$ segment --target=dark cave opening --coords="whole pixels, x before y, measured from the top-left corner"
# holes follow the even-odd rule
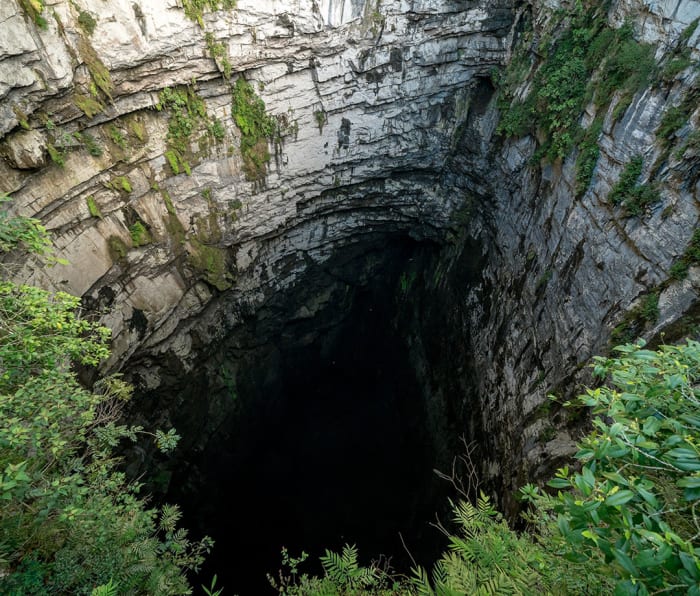
[[[412,562],[401,541],[421,564],[430,565],[444,545],[440,533],[428,524],[445,508],[447,486],[435,476],[437,441],[447,441],[428,429],[425,392],[411,362],[410,342],[399,311],[406,306],[409,284],[417,293],[421,270],[435,259],[436,246],[407,239],[385,239],[348,250],[321,270],[309,272],[302,296],[287,297],[270,311],[283,322],[271,325],[265,315],[259,315],[246,332],[250,337],[218,352],[221,359],[237,359],[236,410],[200,452],[184,455],[185,463],[174,470],[167,499],[182,504],[186,525],[215,539],[216,546],[195,582],[206,583],[214,573],[227,591],[239,595],[273,593],[265,577],[281,568],[281,548],[286,547],[291,555],[311,554],[301,571],[319,573],[318,557],[326,548],[339,552],[345,543],[358,545],[362,565],[383,555],[397,571],[408,572]],[[313,317],[294,318],[290,313],[319,293],[330,296]]]

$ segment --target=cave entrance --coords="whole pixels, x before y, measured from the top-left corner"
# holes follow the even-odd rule
[[[430,565],[442,545],[441,535],[428,524],[445,505],[446,486],[434,476],[436,439],[426,425],[428,401],[411,356],[409,333],[399,312],[419,293],[420,273],[437,255],[438,247],[404,238],[382,238],[349,248],[319,267],[310,267],[301,283],[265,307],[216,354],[224,368],[236,360],[235,412],[207,439],[206,446],[173,473],[169,498],[182,504],[187,525],[217,541],[201,575],[203,583],[215,573],[226,590],[240,595],[273,593],[265,576],[280,569],[282,546],[295,556],[306,550],[315,561],[325,548],[339,552],[345,543],[358,545],[363,565],[383,554],[395,569],[408,573],[411,564],[401,536],[417,560]],[[300,571],[320,572],[308,562]]]

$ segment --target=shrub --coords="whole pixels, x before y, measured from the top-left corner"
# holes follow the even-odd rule
[[[101,378],[90,392],[79,384],[73,366],[93,367],[109,356],[109,330],[77,317],[80,299],[62,292],[53,293],[37,288],[0,280],[0,372],[0,529],[0,592],[4,594],[79,594],[102,593],[179,594],[191,592],[184,572],[197,569],[213,543],[207,538],[192,544],[183,529],[176,528],[180,515],[176,506],[149,510],[138,496],[139,486],[128,482],[118,469],[113,447],[123,440],[133,440],[140,434],[152,434],[160,448],[172,449],[177,438],[175,431],[151,432],[117,423],[132,389],[118,377]],[[0,211],[0,235],[3,253],[22,244],[46,252],[46,233],[34,219],[11,217]]]
[[[594,375],[610,382],[579,397],[581,403],[592,408],[594,429],[582,442],[576,458],[582,469],[573,473],[566,467],[558,471],[550,486],[561,491],[556,497],[545,499],[569,548],[568,559],[582,562],[603,556],[605,569],[616,581],[616,594],[646,594],[656,592],[696,593],[700,578],[700,558],[695,546],[700,526],[694,513],[700,499],[700,422],[696,389],[700,376],[700,343],[689,341],[682,346],[663,346],[657,351],[644,350],[642,344],[616,347],[618,358],[595,357]]]

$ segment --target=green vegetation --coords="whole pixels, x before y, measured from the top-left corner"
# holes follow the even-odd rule
[[[111,101],[112,97],[113,85],[109,71],[101,60],[92,46],[86,38],[81,36],[78,40],[78,52],[82,60],[85,64],[91,77],[93,85],[91,88],[91,94],[97,99],[100,91],[103,95]]]
[[[103,154],[103,150],[98,144],[96,140],[93,136],[86,132],[81,133],[77,132],[73,134],[74,139],[80,143],[87,150],[89,154],[95,157],[99,157]]]
[[[224,291],[232,286],[232,277],[228,270],[227,258],[225,249],[206,244],[196,239],[191,239],[190,242],[191,249],[189,253],[189,262],[191,266],[202,274],[205,281],[220,291]]]
[[[536,156],[550,161],[564,157],[585,136],[578,122],[584,108],[591,99],[599,110],[609,105],[615,92],[621,92],[625,102],[652,77],[655,67],[652,46],[635,42],[632,36],[632,28],[626,25],[617,30],[607,27],[606,12],[596,2],[577,2],[569,26],[550,42],[550,31],[543,36],[545,40],[539,47],[545,55],[534,76],[532,88],[525,98],[516,97],[516,90],[531,68],[526,55],[518,55],[498,83],[501,90],[499,105],[503,113],[498,131],[506,136],[520,136],[529,133],[545,139]],[[579,189],[593,168],[593,139],[589,138],[586,154],[580,163],[584,170],[580,175]],[[560,23],[555,19],[550,30],[555,32]]]
[[[0,592],[7,595],[34,594],[190,594],[186,571],[198,569],[212,544],[208,538],[192,544],[185,530],[177,527],[180,514],[175,506],[165,506],[160,510],[148,509],[138,495],[140,485],[128,482],[120,470],[113,449],[121,441],[133,441],[140,435],[150,435],[162,451],[173,450],[179,437],[174,430],[153,432],[119,423],[120,414],[131,395],[131,388],[117,376],[102,378],[89,390],[81,386],[72,366],[94,367],[108,356],[109,330],[77,317],[79,298],[60,292],[54,293],[2,280],[0,286],[0,443],[0,579]],[[46,232],[35,219],[10,217],[5,211],[0,212],[0,246],[3,253],[21,246],[45,255],[51,251]]]
[[[87,205],[89,212],[91,216],[96,218],[103,219],[103,216],[95,200],[94,196],[88,196],[86,200]]]
[[[275,130],[275,119],[267,114],[263,100],[256,95],[251,85],[244,78],[239,78],[233,86],[232,97],[232,116],[241,133],[241,152],[243,160],[243,169],[248,181],[258,181],[264,178],[266,174],[266,166],[270,159],[268,148],[268,138],[272,136]]]
[[[88,35],[92,35],[97,25],[97,22],[93,15],[87,11],[81,10],[78,17],[78,23],[82,28]]]
[[[214,59],[221,70],[225,79],[230,81],[232,70],[232,66],[229,60],[225,44],[221,42],[216,41],[213,33],[207,32],[205,35],[205,40],[210,56]]]
[[[319,134],[322,134],[324,125],[327,123],[327,116],[324,110],[318,110],[314,112],[314,116],[316,120],[319,130]]]
[[[658,351],[644,350],[642,344],[617,347],[618,358],[595,358],[594,375],[610,382],[579,397],[579,401],[592,409],[594,430],[583,440],[575,457],[582,468],[574,473],[565,467],[559,470],[550,486],[561,491],[554,497],[535,497],[534,501],[540,510],[549,511],[568,547],[568,555],[573,561],[584,562],[603,556],[601,572],[616,581],[615,594],[643,594],[665,592],[696,594],[700,583],[700,558],[695,543],[700,529],[695,512],[700,496],[700,425],[697,386],[700,376],[700,344],[689,340],[685,345],[661,347]],[[526,487],[525,494],[537,494],[532,487]]]
[[[48,24],[42,13],[44,9],[44,0],[19,0],[20,6],[24,11],[34,22],[40,29],[47,29]]]
[[[631,342],[637,339],[649,325],[653,325],[657,320],[659,315],[658,304],[659,293],[655,291],[649,294],[643,299],[641,303],[626,313],[622,320],[613,330],[611,334],[611,340],[613,344],[617,344]]]
[[[188,18],[198,23],[202,29],[204,26],[203,15],[206,10],[214,11],[222,9],[233,9],[236,5],[236,0],[182,0],[182,3],[185,14]]]
[[[89,118],[93,118],[96,114],[101,113],[104,109],[104,105],[92,97],[78,93],[76,93],[73,99],[73,103]]]
[[[643,168],[643,158],[640,156],[635,156],[625,167],[618,182],[611,191],[608,197],[609,201],[614,205],[618,205],[622,206],[628,216],[638,216],[643,214],[648,206],[657,203],[660,199],[660,194],[653,186],[646,184],[637,184]]]
[[[146,245],[152,243],[152,238],[145,225],[142,222],[138,221],[129,227],[130,236],[134,247],[138,247]]]
[[[122,150],[126,150],[126,137],[122,131],[114,124],[110,124],[108,129],[108,133],[109,137],[114,144],[118,146]]]
[[[30,126],[28,120],[28,116],[19,106],[15,104],[12,108],[17,118],[19,124],[22,128],[26,130],[30,130]]]
[[[682,257],[672,265],[670,272],[671,277],[677,280],[681,280],[687,277],[688,270],[691,265],[700,264],[700,229],[695,228],[689,244],[686,249]]]
[[[107,243],[108,249],[110,256],[113,261],[119,261],[125,258],[128,251],[128,247],[122,239],[119,236],[113,235],[107,239]]]
[[[62,168],[65,166],[65,152],[62,148],[58,148],[51,143],[47,143],[47,148],[50,158],[56,165]]]
[[[596,118],[592,125],[586,130],[580,143],[576,164],[576,196],[581,197],[585,192],[590,184],[591,179],[600,154],[600,149],[598,143],[598,139],[602,130],[603,121],[602,118]]]
[[[194,134],[200,126],[207,126],[211,125],[204,101],[199,97],[193,87],[188,86],[183,88],[166,88],[161,91],[156,109],[160,111],[167,110],[170,115],[167,138],[168,149],[165,155],[173,174],[177,175],[183,170],[188,176],[191,172],[188,157],[191,153],[190,146]]]
[[[117,176],[110,181],[104,184],[106,188],[120,192],[131,193],[133,189],[129,180],[127,176]]]

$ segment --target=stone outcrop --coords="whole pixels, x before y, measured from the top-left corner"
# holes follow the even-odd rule
[[[435,401],[448,400],[483,447],[484,470],[500,488],[515,489],[526,477],[542,474],[573,447],[573,437],[563,416],[544,407],[548,391],[574,391],[592,354],[606,351],[612,329],[647,293],[658,291],[660,317],[644,333],[652,339],[695,306],[700,276],[692,267],[687,280],[666,284],[672,263],[682,255],[698,222],[698,145],[679,150],[698,127],[697,107],[672,139],[669,153],[655,132],[665,112],[681,103],[698,79],[697,69],[687,68],[667,82],[638,93],[620,118],[605,116],[600,156],[590,187],[580,199],[575,199],[575,152],[554,165],[532,165],[535,138],[505,140],[496,134],[498,112],[489,73],[507,61],[525,11],[542,24],[560,3],[551,1],[516,6],[508,0],[386,0],[377,4],[360,0],[240,0],[236,9],[204,15],[202,25],[187,19],[175,0],[157,4],[111,0],[102,4],[91,35],[80,4],[59,0],[46,6],[47,29],[38,28],[12,1],[0,7],[0,153],[0,190],[13,194],[17,211],[40,217],[54,234],[58,254],[73,264],[44,270],[28,263],[23,278],[78,294],[114,330],[113,357],[104,369],[128,368],[143,390],[156,390],[170,372],[191,373],[208,349],[215,351],[244,319],[296,285],[310,267],[321,265],[339,250],[370,235],[393,234],[445,243],[445,260],[430,288],[439,298],[429,319],[451,324],[444,346],[427,356],[430,331],[416,311],[412,348],[419,376]],[[700,15],[698,2],[616,2],[609,16],[614,25],[633,14],[637,37],[658,45],[657,62],[667,61],[682,32]],[[232,82],[244,76],[275,119],[277,133],[269,145],[271,158],[264,176],[251,176],[241,149],[241,131],[231,117]],[[169,157],[169,111],[159,95],[164,88],[187,85],[203,99],[207,110],[187,143],[187,167]],[[644,155],[643,179],[660,184],[662,201],[643,217],[625,217],[604,199],[634,155]],[[445,371],[435,353],[466,360],[455,386],[444,382]],[[700,27],[686,42],[697,66]],[[310,318],[329,304],[320,298],[299,316]],[[462,293],[446,288],[454,280]]]

